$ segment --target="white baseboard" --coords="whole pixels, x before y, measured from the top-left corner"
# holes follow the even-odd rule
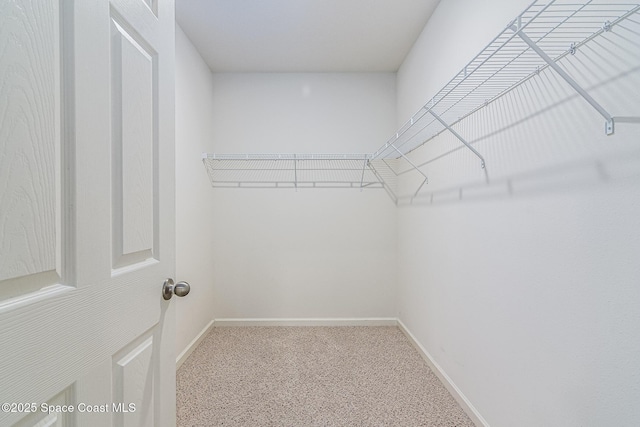
[[[270,319],[266,318],[230,318],[226,319],[215,319],[215,327],[267,326],[397,326],[397,320],[394,318],[283,318]]]
[[[228,318],[226,319],[215,319],[210,322],[205,327],[178,356],[176,362],[176,370],[182,365],[213,327],[273,326],[398,326],[425,361],[465,412],[478,427],[489,427],[489,425],[466,397],[407,328],[400,319],[392,318],[289,318],[285,319],[251,318]]]
[[[424,347],[421,345],[400,319],[397,319],[397,324],[399,328],[409,340],[429,366],[468,416],[469,416],[476,426],[483,427],[489,427],[489,425],[466,397],[442,369],[434,360]]]
[[[176,370],[178,370],[182,364],[186,361],[191,354],[198,346],[205,337],[210,330],[214,325],[215,321],[211,320],[203,329],[187,346],[178,356],[176,360]]]

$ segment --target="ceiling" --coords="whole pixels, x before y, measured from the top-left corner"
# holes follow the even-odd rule
[[[176,0],[176,17],[179,24],[201,54],[213,72],[396,72],[440,0]]]

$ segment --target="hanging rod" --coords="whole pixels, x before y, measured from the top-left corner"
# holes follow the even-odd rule
[[[484,157],[455,126],[463,120],[538,75],[547,68],[552,69],[605,119],[607,136],[613,134],[615,123],[640,123],[640,116],[614,115],[599,102],[566,71],[559,65],[559,61],[573,54],[595,38],[613,31],[626,20],[632,25],[640,25],[637,17],[640,7],[639,0],[582,0],[535,0],[441,89],[433,96],[384,144],[376,152],[368,154],[203,154],[203,160],[213,187],[256,188],[333,188],[384,189],[397,205],[399,198],[396,187],[399,176],[412,169],[423,177],[411,199],[416,197],[428,180],[422,164],[417,164],[409,158],[408,154],[444,132],[449,132],[479,159],[488,183],[487,165]],[[397,172],[398,160],[411,166],[405,171]]]
[[[426,103],[383,145],[373,154],[373,158],[397,158],[396,148],[406,154],[423,145],[443,132],[451,129],[460,121],[496,100],[549,67],[562,72],[561,76],[607,120],[606,132],[609,136],[613,132],[613,123],[635,123],[635,118],[626,117],[620,120],[610,114],[572,78],[558,66],[557,62],[596,37],[611,30],[640,10],[640,4],[636,1],[617,0],[613,2],[545,0],[536,0],[513,21]],[[441,120],[437,119],[431,112],[435,113]]]
[[[254,188],[318,188],[382,188],[385,184],[377,173],[372,170],[370,154],[212,154],[202,153],[202,159],[213,187]]]

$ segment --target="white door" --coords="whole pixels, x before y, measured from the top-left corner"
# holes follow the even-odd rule
[[[140,426],[175,425],[175,359],[173,346],[175,298],[165,302],[160,293],[164,279],[174,275],[174,15],[173,0],[0,0],[0,405],[0,426]]]

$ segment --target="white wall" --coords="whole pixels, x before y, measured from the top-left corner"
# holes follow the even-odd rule
[[[291,189],[210,189],[206,195],[214,202],[210,220],[213,232],[214,246],[210,254],[216,298],[215,313],[219,318],[345,318],[390,317],[395,315],[396,245],[396,207],[382,190],[361,191],[353,189],[310,189],[295,191]],[[374,151],[395,128],[395,74],[214,74],[213,113],[210,117],[214,137],[207,151],[219,153],[362,153]]]
[[[213,82],[211,72],[180,27],[176,23],[176,159],[176,280],[187,280],[191,285],[191,294],[176,301],[176,354],[180,354],[198,334],[214,317],[214,304],[213,271],[211,259],[214,243],[210,218],[212,210],[211,190],[206,173],[201,160],[201,153],[207,151],[213,138],[213,129],[211,125],[211,117],[213,113]]]
[[[457,130],[471,140],[486,159],[492,184],[482,184],[476,159],[463,149],[424,167],[431,181],[414,205],[398,208],[398,316],[490,426],[637,426],[640,419],[640,266],[640,151],[640,128],[636,125],[618,125],[615,136],[604,137],[604,120],[564,85],[550,71],[545,73],[458,126]],[[398,125],[404,122],[530,2],[491,0],[483,1],[443,0],[398,73]],[[590,90],[592,94],[617,115],[638,115],[640,76],[637,70]],[[568,60],[567,66],[583,81],[597,83],[599,73],[614,74],[621,63],[640,58],[636,34],[635,51],[600,54],[605,60],[591,62],[583,52]],[[461,144],[448,135],[444,135],[418,151],[414,158],[425,161]],[[616,51],[606,42],[601,43],[605,50]]]

